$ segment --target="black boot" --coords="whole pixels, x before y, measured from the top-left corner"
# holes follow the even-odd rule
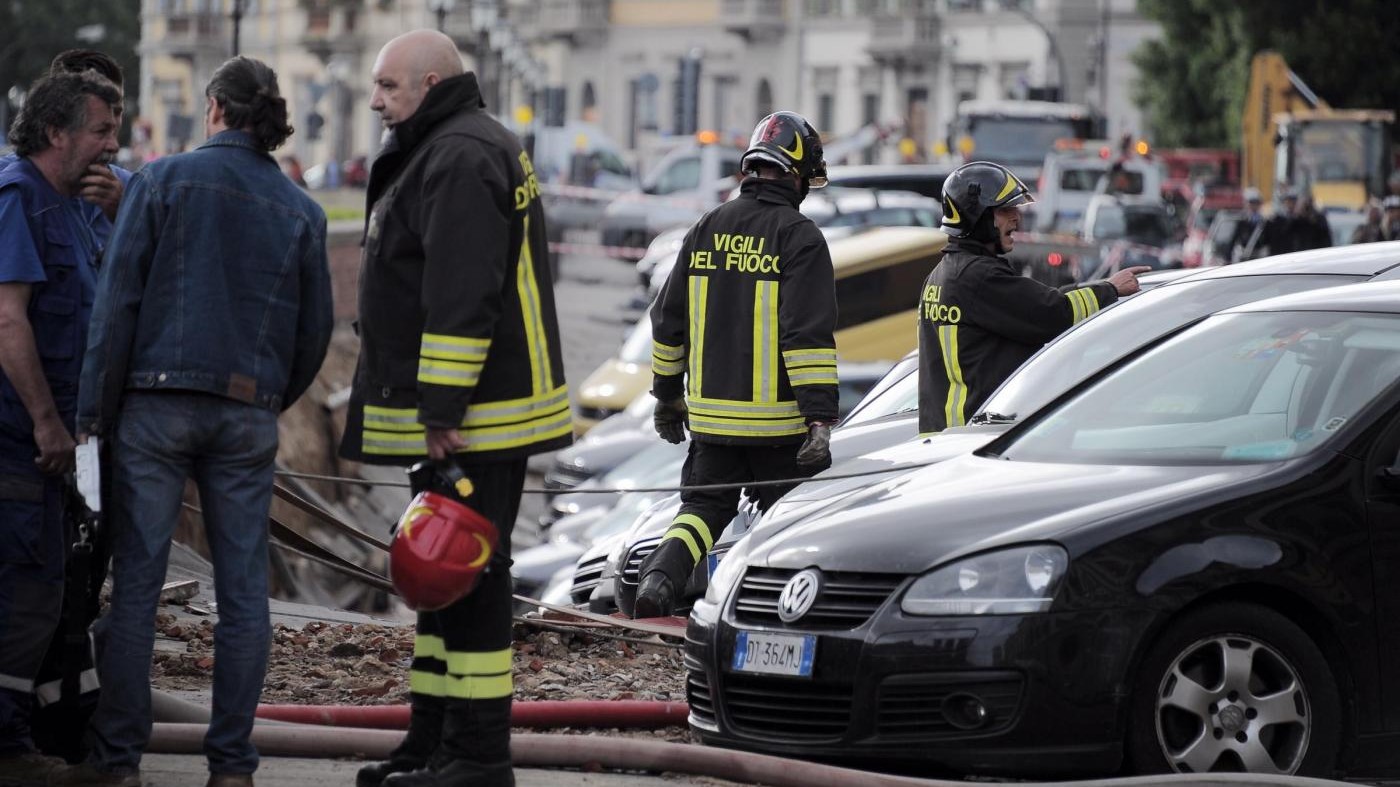
[[[648,573],[644,576],[639,586],[636,600],[634,604],[634,619],[668,617],[674,613],[676,602],[674,585],[671,580],[663,571],[656,570]]]
[[[442,734],[446,702],[444,698],[414,693],[411,697],[411,713],[408,733],[398,747],[391,752],[388,760],[369,764],[357,771],[356,787],[381,787],[391,775],[405,773],[426,767],[429,759],[437,748]]]
[[[442,745],[428,768],[394,775],[383,781],[384,787],[514,787],[515,783],[510,756],[510,717],[511,697],[485,700],[449,700],[444,724]]]

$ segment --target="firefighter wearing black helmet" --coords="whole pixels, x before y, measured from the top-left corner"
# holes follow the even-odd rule
[[[829,432],[837,417],[836,304],[832,263],[823,233],[797,209],[810,188],[826,185],[821,139],[808,121],[793,112],[777,112],[759,121],[740,164],[744,176],[739,197],[705,214],[686,236],[673,272],[652,308],[655,427],[671,443],[683,442],[687,428],[692,440],[682,476],[685,486],[737,483],[809,476],[830,465]],[[636,618],[671,615],[691,573],[738,510],[739,489],[682,492],[682,507],[658,548],[643,563],[635,610]],[[764,510],[791,487],[769,486],[750,490]]]
[[[952,172],[943,184],[943,229],[951,238],[944,256],[927,279],[918,305],[920,362],[919,395],[920,432],[928,433],[963,424],[1020,364],[1060,333],[1120,298],[1138,291],[1137,275],[1148,267],[1132,267],[1119,271],[1109,279],[1055,289],[1022,275],[1017,266],[1003,256],[1013,248],[1013,235],[1020,227],[1020,207],[1035,201],[1024,184],[1004,166],[988,162],[971,162]]]

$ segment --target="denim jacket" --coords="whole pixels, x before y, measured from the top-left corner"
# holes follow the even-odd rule
[[[296,400],[312,383],[328,347],[333,317],[325,239],[326,223],[322,208],[290,181],[248,133],[230,129],[214,136],[196,150],[154,161],[135,174],[126,190],[101,273],[80,383],[78,411],[79,431],[104,434],[112,428],[123,391],[172,389],[206,392],[278,412]]]

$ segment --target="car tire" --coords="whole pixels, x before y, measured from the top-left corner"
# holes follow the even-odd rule
[[[1153,642],[1136,675],[1129,720],[1128,753],[1131,770],[1138,774],[1227,770],[1326,777],[1335,772],[1343,723],[1337,683],[1320,649],[1302,628],[1272,609],[1248,603],[1227,603],[1196,610],[1173,623]]]

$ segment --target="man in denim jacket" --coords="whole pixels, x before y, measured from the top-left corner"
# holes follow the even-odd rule
[[[88,762],[57,777],[54,784],[140,785],[138,767],[151,730],[149,675],[156,608],[187,476],[197,482],[215,573],[219,621],[216,627],[213,716],[204,744],[211,773],[209,786],[251,785],[259,757],[249,738],[266,669],[269,644],[267,526],[277,446],[277,415],[307,390],[322,363],[332,328],[331,294],[325,248],[325,217],[318,205],[287,179],[269,153],[292,133],[274,72],[260,61],[238,56],[221,65],[207,88],[206,141],[198,150],[152,162],[135,175],[127,189],[99,284],[80,387],[78,429],[112,441],[113,594],[109,612],[99,623],[101,698],[92,722],[93,752]]]

